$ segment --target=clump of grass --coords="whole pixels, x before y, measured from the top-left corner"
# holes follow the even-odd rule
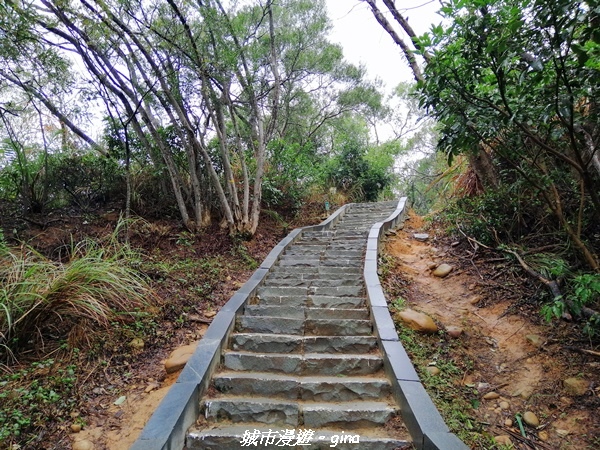
[[[59,331],[73,329],[74,325],[84,322],[88,327],[102,327],[121,320],[127,315],[144,308],[152,295],[145,281],[132,267],[138,256],[127,245],[119,243],[116,233],[110,239],[99,243],[89,239],[70,246],[68,262],[56,262],[48,259],[31,248],[24,246],[18,249],[0,248],[0,354],[6,358],[26,346],[31,346],[40,341],[49,330]],[[71,342],[74,346],[80,342]]]

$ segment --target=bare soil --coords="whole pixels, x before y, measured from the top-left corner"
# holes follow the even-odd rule
[[[474,249],[465,241],[452,239],[412,214],[403,229],[388,239],[386,250],[392,269],[386,280],[389,300],[402,296],[409,307],[428,313],[444,329],[449,326],[461,327],[463,334],[452,343],[452,359],[462,371],[458,381],[468,401],[475,406],[467,414],[473,418],[482,434],[493,436],[508,435],[516,448],[563,449],[600,449],[600,359],[571,351],[567,347],[599,350],[581,335],[574,323],[544,324],[537,311],[543,288],[536,285],[499,254]],[[178,375],[165,373],[163,363],[175,348],[201,339],[214,314],[254,271],[243,260],[247,257],[260,262],[289,229],[279,221],[265,216],[253,241],[235,242],[218,226],[192,236],[173,221],[140,222],[132,232],[132,243],[145,254],[143,268],[158,296],[154,324],[141,323],[144,347],[137,350],[130,345],[134,332],[101,333],[102,348],[88,348],[78,359],[80,368],[77,386],[78,408],[70,412],[70,418],[53,421],[44,432],[44,440],[23,448],[70,449],[75,442],[85,440],[94,444],[94,450],[120,450],[129,448]],[[49,226],[20,229],[20,235],[46,254],[60,259],[60,248],[84,236],[101,236],[112,232],[117,216],[109,212],[95,217],[83,215],[61,216]],[[563,379],[576,376],[589,381],[589,389],[583,396],[571,397],[563,389]],[[537,429],[525,426],[525,437],[521,433],[514,416],[527,411],[535,412],[541,423]],[[289,228],[319,222],[322,212],[316,207],[301,216],[303,220],[289,224]],[[444,279],[433,277],[430,269],[440,263],[450,263],[455,269]],[[47,349],[22,360],[22,364],[56,350],[49,343]],[[178,262],[198,260],[208,261],[207,265],[186,265],[176,268]],[[427,232],[431,237],[425,242],[419,242],[412,236],[417,232]],[[496,400],[484,400],[483,396],[492,390],[500,395]],[[534,345],[527,339],[528,335],[540,336],[540,345]],[[72,423],[83,423],[82,431],[71,432]],[[494,446],[473,443],[472,448],[490,449]],[[418,372],[422,375],[427,367],[417,365]],[[501,408],[501,402],[509,403],[506,409]]]
[[[516,267],[497,254],[470,246],[466,239],[454,241],[416,215],[411,215],[403,228],[387,241],[386,251],[392,259],[392,275],[387,278],[388,291],[405,299],[408,307],[429,314],[443,330],[453,325],[464,331],[454,344],[453,362],[463,370],[458,382],[473,389],[468,399],[475,407],[467,413],[477,422],[482,433],[491,437],[507,435],[516,448],[571,449],[600,449],[600,358],[576,353],[566,347],[597,349],[579,331],[574,323],[556,323],[549,325],[540,319],[538,298],[544,293]],[[575,397],[564,391],[563,380],[570,377],[579,377],[589,382],[589,388],[584,395]],[[538,417],[540,424],[537,428],[524,425],[524,437],[514,416],[530,411]],[[432,276],[432,269],[443,262],[455,268],[446,278]],[[427,233],[431,236],[424,243],[414,239],[414,233]],[[500,395],[497,399],[485,400],[483,396],[492,391]],[[530,336],[539,336],[539,343],[533,344]],[[491,448],[473,443],[474,448]],[[426,367],[416,367],[422,375]]]

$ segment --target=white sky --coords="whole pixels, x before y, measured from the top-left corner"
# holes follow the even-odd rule
[[[401,50],[376,20],[366,2],[359,0],[326,0],[329,15],[334,27],[331,36],[331,40],[342,45],[346,59],[355,64],[363,63],[367,67],[369,78],[379,78],[383,80],[389,92],[401,81],[415,81],[405,59],[401,54]],[[430,29],[431,25],[440,23],[442,18],[435,13],[440,7],[438,0],[397,0],[398,9],[408,20],[417,35],[421,35]],[[395,23],[389,12],[382,2],[378,1],[378,6],[391,23]]]

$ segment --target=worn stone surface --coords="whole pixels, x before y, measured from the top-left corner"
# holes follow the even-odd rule
[[[583,395],[587,392],[589,387],[589,383],[587,380],[579,378],[572,377],[564,380],[563,385],[568,395],[575,396],[579,396]]]
[[[493,391],[485,394],[482,398],[485,400],[492,400],[497,399],[501,396],[499,394]]]
[[[251,399],[239,397],[232,397],[227,399],[215,400],[207,400],[205,404],[205,417],[209,420],[225,419],[234,422],[256,422],[277,425],[287,425],[296,426],[299,422],[299,405],[294,402],[280,402],[262,398]]]
[[[305,404],[303,408],[303,412],[304,426],[313,428],[328,427],[343,423],[346,430],[366,427],[376,425],[383,425],[392,415],[395,411],[385,403],[377,402],[357,402],[350,404],[328,403]]]
[[[494,438],[495,442],[501,445],[508,446],[511,448],[514,448],[511,440],[510,436],[506,435],[499,435]]]
[[[526,340],[530,343],[536,347],[540,347],[543,343],[543,338],[538,335],[532,334],[530,334],[525,336]]]
[[[183,346],[178,348],[172,352],[167,360],[165,361],[164,366],[167,373],[173,373],[183,368],[193,354],[199,342],[195,342],[195,343]]]
[[[429,238],[429,234],[425,233],[414,233],[413,236],[415,240],[423,242],[428,240]]]
[[[395,314],[395,317],[403,322],[410,328],[417,331],[425,333],[434,333],[438,331],[438,328],[432,318],[427,315],[423,313],[415,311],[411,309],[407,309],[402,311]]]
[[[528,425],[532,427],[538,427],[540,424],[539,420],[535,413],[534,413],[530,411],[526,411],[523,415],[523,421]]]
[[[446,332],[448,336],[455,339],[460,337],[463,333],[464,332],[462,328],[457,326],[447,326],[446,328]]]
[[[447,276],[453,271],[453,267],[451,265],[443,263],[444,264],[441,264],[434,270],[432,274],[437,277],[442,278],[446,277]]]
[[[84,440],[79,440],[74,442],[72,446],[72,450],[94,450],[95,446],[94,445],[91,441],[83,439]]]

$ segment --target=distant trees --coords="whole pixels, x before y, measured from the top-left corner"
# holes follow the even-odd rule
[[[462,153],[483,157],[484,163],[472,164],[482,182],[497,191],[510,187],[510,202],[524,207],[512,218],[531,231],[546,222],[548,213],[552,215],[590,269],[600,273],[598,257],[600,206],[600,168],[599,162],[600,124],[597,100],[600,79],[598,45],[600,38],[596,27],[599,17],[595,7],[588,2],[565,0],[550,3],[533,0],[524,0],[519,2],[495,1],[486,3],[463,1],[449,3],[441,12],[454,23],[449,29],[436,28],[432,34],[419,42],[434,54],[426,68],[426,80],[423,84],[424,101],[442,125],[440,147],[449,157]]]
[[[281,149],[297,148],[315,162],[330,150],[332,124],[343,117],[359,114],[369,102],[375,101],[369,108],[379,108],[377,88],[364,80],[364,70],[344,63],[341,48],[327,41],[329,25],[323,1],[293,0],[263,0],[237,6],[216,1],[169,0],[146,3],[111,0],[42,0],[36,5],[18,0],[2,4],[0,26],[3,36],[0,52],[0,87],[11,94],[17,92],[44,112],[46,125],[50,113],[64,134],[77,136],[102,155],[116,159],[125,172],[128,207],[136,198],[132,167],[149,167],[160,191],[171,195],[184,225],[193,231],[217,218],[234,233],[253,234],[258,224],[265,176],[276,179],[271,157],[282,156]],[[104,111],[106,119],[105,142],[96,142],[79,120],[86,110]],[[72,92],[78,92],[78,102],[69,102]],[[7,107],[3,115],[9,122],[13,116]],[[276,164],[295,159],[287,157]]]

